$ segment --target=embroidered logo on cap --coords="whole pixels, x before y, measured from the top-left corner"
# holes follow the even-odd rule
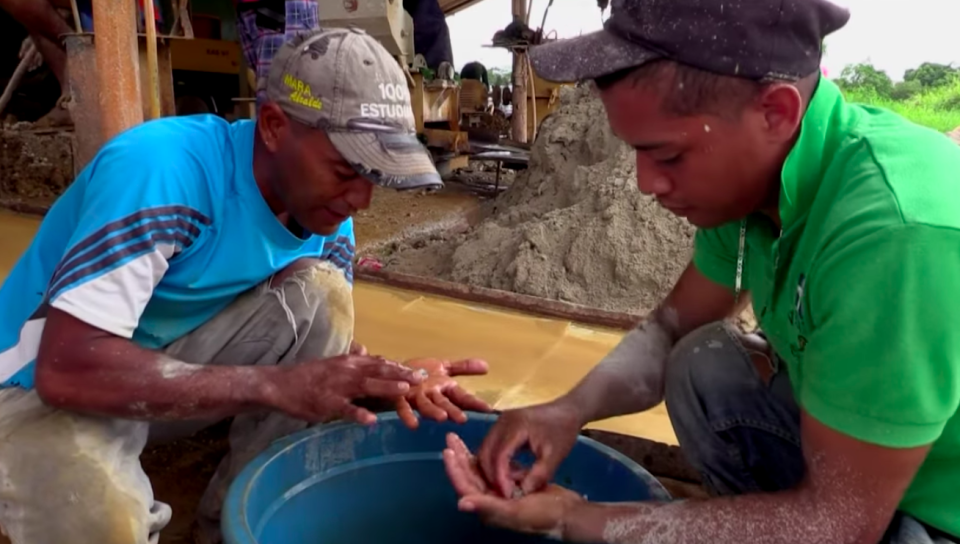
[[[285,74],[283,80],[284,84],[290,89],[289,99],[294,103],[299,104],[317,110],[322,110],[322,101],[314,95],[309,84],[291,75]]]

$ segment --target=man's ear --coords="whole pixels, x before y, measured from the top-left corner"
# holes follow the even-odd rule
[[[275,102],[266,102],[260,106],[257,125],[262,141],[270,152],[275,153],[279,148],[281,143],[285,138],[289,138],[289,133],[291,129],[290,121],[286,115]]]
[[[764,88],[756,102],[763,115],[764,128],[770,141],[774,143],[788,142],[794,138],[801,123],[805,112],[805,104],[800,91],[795,86],[788,84],[774,84]]]

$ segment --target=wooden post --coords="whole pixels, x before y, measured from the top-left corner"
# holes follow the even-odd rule
[[[103,142],[102,116],[100,112],[97,51],[92,34],[69,34],[64,37],[67,55],[67,75],[71,96],[70,111],[74,124],[74,135],[75,141],[74,154],[75,176],[93,159]],[[137,109],[141,108],[139,99],[136,104]]]
[[[147,94],[149,98],[149,115],[148,119],[158,119],[161,115],[158,57],[155,15],[155,7],[152,0],[143,0],[146,41],[146,51],[147,79],[148,85]]]
[[[95,43],[102,134],[104,141],[131,127],[143,122],[143,117],[138,60],[137,3],[129,0],[93,0],[93,18],[97,22]]]
[[[512,101],[511,130],[511,136],[514,141],[521,143],[527,143],[527,114],[526,110],[527,102],[527,72],[526,51],[514,50],[513,55],[512,84],[513,88]],[[517,20],[522,22],[527,20],[527,8],[525,0],[512,0],[513,20]]]
[[[148,48],[149,39],[140,35],[139,52],[140,80],[142,95],[143,119],[155,119],[151,112],[154,107],[154,98],[158,99],[159,117],[176,116],[176,102],[174,94],[174,84],[172,71],[171,45],[170,40],[158,40],[156,44],[157,56],[157,70],[155,74],[158,78],[158,89],[150,82],[151,72]]]

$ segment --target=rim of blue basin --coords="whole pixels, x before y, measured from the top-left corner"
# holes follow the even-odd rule
[[[259,478],[262,471],[275,459],[305,441],[313,439],[317,436],[345,428],[369,428],[352,422],[343,422],[317,425],[279,439],[274,442],[245,466],[228,488],[221,514],[221,528],[225,541],[234,544],[259,544],[248,523],[246,510],[251,489]],[[654,476],[633,460],[616,450],[586,436],[578,435],[578,443],[591,448],[607,456],[624,466],[647,484],[651,500],[671,500],[670,494]],[[485,422],[492,424],[499,418],[498,414],[467,412],[469,420]],[[377,414],[377,425],[398,421],[400,417],[394,412]],[[429,420],[421,420],[421,426],[433,423]],[[439,450],[436,458],[442,458]]]

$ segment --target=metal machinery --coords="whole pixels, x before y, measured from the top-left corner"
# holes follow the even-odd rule
[[[319,2],[319,19],[325,25],[333,27],[343,27],[352,26],[360,28],[375,38],[404,66],[409,66],[414,60],[413,20],[403,8],[402,0],[324,0]]]
[[[160,116],[178,114],[181,99],[189,98],[208,110],[227,117],[253,116],[252,85],[237,41],[224,38],[235,14],[233,3],[228,0],[161,0],[163,14],[167,21],[173,21],[158,37],[155,63],[151,69],[145,32],[138,35],[140,57],[130,67],[136,75],[139,61],[139,77],[124,78],[124,96],[141,96],[142,115],[127,107],[102,112],[101,77],[98,73],[93,33],[81,32],[64,36],[68,54],[68,76],[74,97],[73,112],[76,126],[75,161],[77,172],[85,165],[112,131],[111,127],[124,125],[135,119],[147,119],[158,100]],[[357,26],[378,39],[407,73],[417,132],[431,151],[442,174],[467,166],[469,156],[480,160],[503,161],[506,166],[524,167],[528,153],[525,147],[502,142],[497,138],[477,136],[476,120],[490,114],[487,88],[478,81],[434,78],[420,68],[415,55],[412,17],[404,10],[402,0],[320,0],[319,19],[330,26]],[[537,126],[557,105],[558,85],[534,78],[534,92],[528,94],[528,133],[528,141],[532,140]],[[462,9],[477,0],[440,0],[445,13]],[[134,19],[134,12],[110,14],[110,23]],[[73,3],[69,0],[53,0],[56,5],[67,8]],[[112,84],[105,92],[115,94]],[[150,85],[152,76],[157,86]]]
[[[402,0],[320,0],[320,20],[332,26],[353,26],[361,28],[381,42],[408,74],[411,98],[418,133],[433,154],[439,170],[444,175],[467,165],[470,158],[502,162],[509,167],[525,167],[529,153],[524,146],[501,142],[498,132],[483,129],[496,125],[487,87],[479,81],[467,79],[459,82],[449,79],[430,77],[421,69],[413,47],[413,22],[403,7]],[[534,89],[527,94],[527,141],[533,141],[538,126],[558,105],[560,84],[548,82],[534,75],[529,85]],[[445,12],[464,8],[467,4],[448,7],[440,0]]]

